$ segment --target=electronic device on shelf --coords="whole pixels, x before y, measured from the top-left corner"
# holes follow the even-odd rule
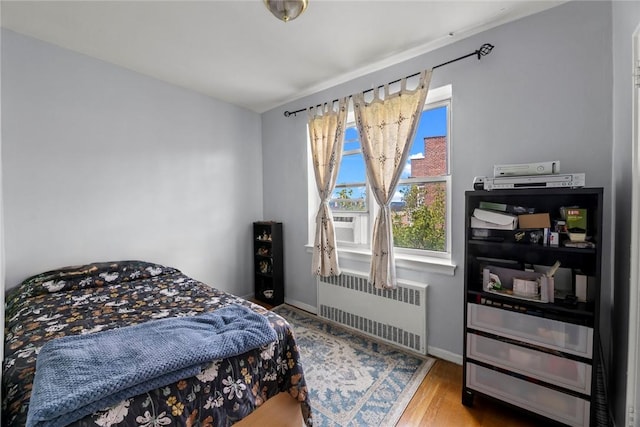
[[[518,176],[484,177],[475,177],[473,184],[475,190],[517,189],[520,188],[526,189],[537,188],[579,188],[585,186],[585,173],[573,173],[571,174],[560,174],[540,175]]]
[[[560,172],[560,160],[554,161],[539,162],[520,164],[514,164],[494,165],[494,177],[515,176],[543,175],[556,174]]]

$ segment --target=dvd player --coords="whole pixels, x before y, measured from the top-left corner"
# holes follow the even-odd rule
[[[521,164],[512,164],[494,165],[494,177],[513,176],[524,176],[539,175],[558,174],[560,171],[560,160],[541,162]]]
[[[520,176],[486,177],[478,177],[474,178],[474,189],[479,190],[512,189],[521,188],[525,189],[529,188],[576,188],[585,186],[585,173],[575,173],[573,174],[558,174],[542,175]]]

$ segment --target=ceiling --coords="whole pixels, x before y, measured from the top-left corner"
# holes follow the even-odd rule
[[[310,0],[307,10],[296,20],[285,23],[278,20],[267,10],[261,0],[201,1],[1,1],[2,27],[106,61],[259,113],[390,65],[416,56],[491,27],[556,6],[564,1],[482,0],[461,1],[339,0]]]

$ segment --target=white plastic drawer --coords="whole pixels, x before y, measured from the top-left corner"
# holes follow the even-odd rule
[[[467,362],[467,387],[555,420],[573,426],[585,427],[589,425],[590,409],[590,403],[584,399],[569,395],[492,370]]]
[[[553,384],[587,395],[591,395],[591,365],[516,345],[469,333],[467,337],[467,356],[471,358]]]
[[[468,303],[467,327],[491,333],[516,340],[592,359],[593,335],[593,329],[588,327],[501,309],[493,307]]]

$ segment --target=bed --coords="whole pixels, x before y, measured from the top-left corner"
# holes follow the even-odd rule
[[[128,326],[148,324],[155,320],[209,315],[232,306],[242,306],[264,317],[275,331],[275,341],[232,357],[208,361],[199,368],[198,374],[121,400],[72,422],[71,426],[128,426],[144,427],[174,425],[211,427],[231,425],[245,417],[270,398],[282,392],[287,392],[300,403],[303,418],[308,427],[313,424],[303,371],[294,335],[288,323],[278,315],[248,301],[208,286],[185,275],[177,269],[143,261],[120,261],[97,263],[49,271],[29,278],[17,287],[8,291],[6,298],[5,340],[2,391],[2,426],[25,426],[27,420],[38,355],[45,344],[57,338],[82,336],[104,331],[114,332]]]

